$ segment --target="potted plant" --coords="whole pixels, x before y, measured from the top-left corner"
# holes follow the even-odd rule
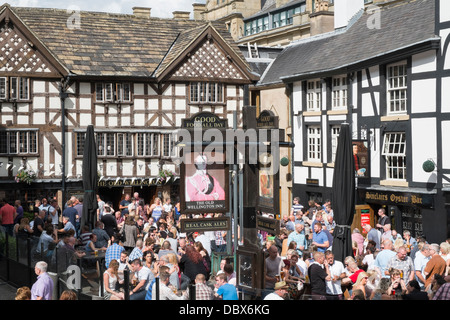
[[[168,180],[174,176],[172,175],[174,175],[172,171],[166,169],[162,169],[159,171],[157,183],[160,184],[168,183],[167,182]]]
[[[15,178],[15,181],[18,183],[24,182],[30,185],[36,178],[36,173],[31,169],[23,169],[19,170]]]

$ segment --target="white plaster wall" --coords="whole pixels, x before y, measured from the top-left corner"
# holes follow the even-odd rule
[[[308,177],[308,167],[295,167],[294,172],[294,183],[297,184],[305,184]]]
[[[443,22],[450,21],[450,1],[446,0],[440,0],[440,22]]]
[[[296,114],[302,110],[302,87],[301,82],[295,82],[293,86],[293,111],[294,115]]]
[[[425,79],[423,80],[417,80],[412,82],[411,91],[411,105],[412,113],[436,112],[436,79]]]
[[[436,134],[436,118],[422,118],[420,119],[414,119],[411,121],[412,131],[411,139],[412,151],[412,177],[414,182],[429,182],[430,173],[426,173],[422,168],[423,162],[430,158],[436,161],[436,153],[437,147],[436,143],[437,139]],[[430,181],[431,183],[436,181]]]
[[[295,162],[299,161],[303,161],[303,144],[302,125],[303,125],[301,116],[294,116],[293,119],[293,142],[295,143],[295,147],[293,148],[294,160]]]
[[[450,112],[450,90],[446,89],[448,90],[443,89],[441,95],[441,110],[443,113],[447,113]],[[446,78],[442,78],[442,88],[450,88],[450,77],[444,77]]]
[[[450,148],[447,143],[446,145],[444,142],[443,146],[442,155],[442,165],[443,169],[450,169]],[[442,141],[448,141],[448,137],[450,137],[450,121],[442,121],[442,138],[441,136]]]
[[[436,71],[437,64],[436,56],[436,52],[434,51],[425,51],[427,52],[420,53],[412,56],[412,73],[419,73],[423,72]]]

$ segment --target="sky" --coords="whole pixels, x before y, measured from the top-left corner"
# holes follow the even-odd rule
[[[188,11],[192,13],[193,10],[192,3],[205,3],[207,0],[75,0],[69,0],[63,1],[59,0],[4,0],[13,7],[37,7],[52,8],[76,10],[87,11],[95,11],[115,13],[132,14],[132,7],[147,7],[151,8],[151,16],[162,18],[170,18],[173,16],[172,12],[177,11]]]

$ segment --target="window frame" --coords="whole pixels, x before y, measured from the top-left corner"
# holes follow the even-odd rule
[[[383,137],[382,156],[386,157],[385,158],[386,168],[386,180],[397,181],[407,181],[406,146],[406,132],[386,132]],[[400,139],[396,138],[400,135]],[[394,140],[390,139],[394,136]]]
[[[31,101],[30,82],[30,77],[6,76],[2,76],[0,79],[0,100],[9,101]]]
[[[347,109],[348,103],[348,79],[346,75],[342,75],[340,76],[336,76],[331,78],[331,110],[343,110]]]
[[[11,155],[17,156],[20,155],[31,155],[35,156],[39,155],[39,130],[35,129],[25,129],[21,130],[0,130],[0,155],[4,156]]]
[[[137,147],[136,154],[137,157],[160,157],[161,152],[160,141],[161,141],[159,132],[138,132],[136,135],[136,143]],[[155,154],[155,147],[157,147],[157,151]],[[157,139],[154,138],[157,137]]]
[[[407,97],[408,93],[408,69],[406,61],[401,61],[396,63],[390,64],[386,66],[386,89],[387,111],[387,115],[392,115],[407,114],[407,105],[408,101]],[[397,75],[391,75],[391,70],[397,69]],[[401,75],[398,68],[402,67],[404,72]],[[397,95],[392,99],[392,94]],[[401,81],[403,85],[399,85]],[[393,108],[393,103],[395,104]]]
[[[119,82],[115,83],[111,82],[96,82],[94,91],[95,99],[96,103],[132,103],[132,89],[131,83],[127,82]]]
[[[225,104],[225,97],[224,84],[219,82],[210,82],[194,81],[189,83],[189,89],[190,87],[189,100],[190,104]],[[214,97],[214,99],[211,98]]]
[[[307,131],[307,158],[309,162],[322,162],[322,131],[320,125],[310,125],[306,127]],[[313,130],[316,132],[311,132],[311,130]]]
[[[335,161],[336,154],[338,142],[339,134],[340,136],[341,125],[331,125],[330,132],[331,130],[331,162],[334,163]]]
[[[319,79],[313,79],[311,80],[307,80],[306,88],[306,105],[307,111],[320,111],[322,108],[322,91],[323,85],[321,80]]]

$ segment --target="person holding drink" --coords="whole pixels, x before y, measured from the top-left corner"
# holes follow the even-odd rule
[[[116,286],[117,282],[121,283],[124,280],[120,280],[118,275],[119,263],[117,260],[113,259],[110,263],[108,269],[104,272],[103,276],[104,292],[104,300],[123,300],[124,296],[123,292],[116,291]]]

